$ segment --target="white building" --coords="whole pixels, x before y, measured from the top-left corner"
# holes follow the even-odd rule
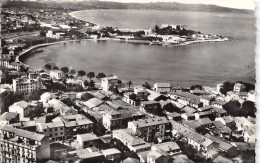
[[[168,83],[155,83],[154,86],[154,90],[159,93],[166,93],[171,91],[171,85]]]
[[[23,94],[31,93],[32,91],[40,89],[40,78],[34,79],[29,79],[25,77],[18,79],[13,79],[13,88],[14,92],[25,93]]]
[[[253,101],[252,102],[256,103],[256,91],[252,90],[248,92],[247,100],[249,101]]]
[[[112,87],[116,86],[114,87],[118,87],[118,77],[116,76],[113,76],[109,77],[101,78],[101,86],[102,90],[107,91],[109,91]]]
[[[234,86],[233,92],[234,91],[236,93],[244,92],[246,87],[245,85],[240,83],[236,83]]]
[[[50,77],[53,79],[59,79],[64,77],[64,75],[62,71],[58,70],[51,70],[50,73]]]
[[[34,110],[33,107],[32,107],[25,101],[20,101],[15,103],[9,107],[9,112],[11,112],[18,113],[20,118],[20,120],[27,121],[25,120],[30,120],[29,117],[31,112]]]

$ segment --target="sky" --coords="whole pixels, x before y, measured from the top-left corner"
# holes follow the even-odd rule
[[[208,4],[220,6],[232,8],[243,9],[247,9],[254,10],[255,8],[255,1],[253,0],[100,0],[103,1],[111,1],[115,2],[132,3],[141,3],[158,2],[176,2],[180,3],[197,4]]]

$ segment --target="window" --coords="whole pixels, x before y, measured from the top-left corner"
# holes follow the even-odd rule
[[[57,128],[55,128],[55,131],[57,131]]]
[[[61,130],[63,130],[62,126],[60,129]]]
[[[45,130],[44,128],[43,132],[47,132],[46,128]]]
[[[50,137],[52,137],[52,134],[50,134]]]
[[[63,133],[64,132],[59,133],[62,135]]]

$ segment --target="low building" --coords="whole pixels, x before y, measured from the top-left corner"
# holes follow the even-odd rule
[[[166,142],[164,143],[156,144],[151,147],[151,150],[154,150],[161,151],[168,154],[169,155],[173,155],[181,152],[180,148],[176,142]]]
[[[141,99],[138,98],[137,95],[131,92],[128,92],[124,93],[124,95],[122,99],[124,101],[134,106],[139,106],[140,104]]]
[[[70,115],[77,114],[78,112],[77,110],[72,107],[70,107],[65,104],[61,101],[57,99],[52,99],[48,101],[48,103],[52,108],[53,106],[54,112],[59,113],[64,116],[65,115]]]
[[[155,83],[154,86],[154,90],[159,93],[167,93],[171,91],[171,85],[168,83]]]
[[[114,130],[112,133],[113,138],[120,140],[121,142],[129,148],[129,150],[136,152],[140,152],[150,150],[151,146],[151,145],[146,143],[145,141],[141,139],[136,136],[134,136],[134,131],[132,129],[128,128],[126,129]]]
[[[248,101],[252,101],[252,102],[256,103],[256,91],[252,90],[248,92],[247,99]]]
[[[190,129],[179,123],[175,121],[171,120],[172,128],[172,133],[173,135],[178,137],[179,136],[183,136],[186,140],[187,144],[191,145],[194,148],[198,151],[200,151],[205,154],[209,151],[213,149],[217,149],[219,148],[219,144],[204,136]]]
[[[255,143],[256,139],[255,131],[256,129],[256,125],[254,124],[244,117],[236,117],[234,118],[236,125],[238,131],[242,131],[242,134],[245,142],[251,143]]]
[[[93,147],[98,147],[100,145],[101,141],[95,134],[91,133],[89,133],[85,134],[77,135],[77,141],[80,145],[80,146],[84,148]]]
[[[234,86],[233,92],[234,91],[236,93],[244,92],[246,88],[246,86],[245,85],[240,83],[236,83]]]
[[[20,118],[20,120],[26,121],[30,120],[30,117],[33,110],[34,112],[34,108],[31,106],[30,105],[30,104],[25,101],[20,101],[15,103],[9,107],[9,112],[18,113]]]
[[[114,148],[109,148],[111,149],[106,149],[101,151],[103,155],[104,155],[107,160],[109,160],[116,161],[120,159],[121,155],[121,153],[118,149]]]
[[[167,156],[167,154],[163,153],[165,152],[154,150],[150,150],[152,151],[148,152],[147,157],[147,163],[168,163],[168,159],[169,160]]]
[[[45,135],[16,128],[7,125],[7,126],[2,127],[1,130],[3,136],[0,140],[0,144],[1,162],[14,162],[25,163],[30,162],[34,163],[43,161],[50,158],[50,148],[49,137],[45,136]]]
[[[219,148],[217,150],[223,151],[224,152],[230,157],[236,157],[238,153],[238,151],[237,147],[234,146],[229,143],[228,143],[224,141],[209,134],[207,134],[204,136],[219,144]]]

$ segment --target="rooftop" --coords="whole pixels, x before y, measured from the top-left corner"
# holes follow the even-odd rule
[[[102,153],[105,155],[109,155],[118,154],[122,153],[117,149],[115,148],[112,148],[108,149],[102,150]]]
[[[95,135],[96,134],[91,133],[88,133],[84,134],[78,135],[82,140],[83,142],[88,141],[98,140],[100,138]]]
[[[5,125],[7,126],[4,126],[0,129],[6,131],[13,133],[18,136],[27,138],[33,140],[40,141],[46,136],[44,135],[33,132],[28,131],[16,128],[13,127],[9,125]]]
[[[164,117],[154,117],[156,118],[152,118],[140,119],[136,121],[129,122],[129,123],[133,123],[137,128],[147,127],[148,126],[152,126],[160,124],[165,124],[170,122]]]

